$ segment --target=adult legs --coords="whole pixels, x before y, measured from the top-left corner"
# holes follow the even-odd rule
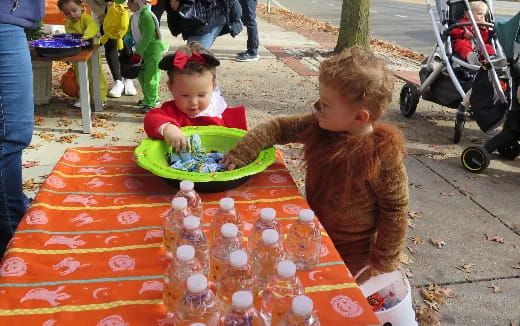
[[[117,40],[113,39],[109,39],[104,45],[105,51],[105,56],[112,75],[115,82],[118,80],[122,81],[122,78],[120,70],[119,57],[119,53],[117,47]]]
[[[215,25],[208,33],[201,35],[195,35],[188,38],[187,42],[190,43],[196,41],[200,43],[202,47],[209,50],[217,37],[219,36],[224,26],[225,25]]]
[[[158,0],[156,4],[151,7],[151,11],[153,12],[157,19],[160,25],[161,18],[163,14],[166,10],[166,5],[169,5],[169,0]]]
[[[256,14],[257,0],[239,0],[240,4],[242,8],[242,23],[246,26],[248,38],[247,43],[247,51],[250,55],[254,56],[258,55],[259,42],[258,29],[256,19]]]
[[[21,164],[22,150],[30,144],[34,125],[33,78],[31,60],[24,30],[18,26],[6,24],[0,24],[0,257],[3,256],[4,251],[28,205],[28,200],[23,192],[22,181],[22,168]]]

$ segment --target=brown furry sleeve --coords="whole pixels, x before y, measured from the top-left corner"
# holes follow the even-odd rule
[[[381,272],[390,272],[398,269],[399,255],[404,245],[408,221],[408,180],[403,157],[404,141],[400,131],[396,128],[388,125],[380,126],[381,138],[384,144],[378,154],[385,158],[381,164],[380,171],[376,180],[373,185],[377,197],[378,207],[377,234],[375,245],[373,246],[370,259],[371,265],[377,270]]]
[[[277,144],[284,144],[294,142],[302,142],[303,132],[309,128],[313,120],[312,114],[300,115],[295,116],[279,117],[268,122],[261,124],[248,132],[244,138],[240,140],[238,144],[230,152],[226,154],[227,158],[238,167],[244,166],[254,161],[262,149]]]

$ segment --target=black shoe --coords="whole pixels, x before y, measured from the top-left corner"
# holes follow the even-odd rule
[[[143,99],[142,99],[138,101],[137,104],[138,106],[142,106],[143,104]],[[155,102],[156,106],[157,106],[161,104],[160,99],[157,99]]]
[[[152,109],[154,108],[148,106],[144,106],[140,108],[141,113],[145,114],[151,110]]]
[[[258,61],[260,57],[259,56],[258,54],[252,54],[246,51],[241,55],[237,56],[236,59],[237,61],[242,62]]]

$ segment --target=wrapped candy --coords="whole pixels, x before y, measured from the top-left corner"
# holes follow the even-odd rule
[[[224,158],[224,153],[214,152],[206,153],[204,148],[202,146],[200,137],[197,133],[193,135],[186,137],[186,142],[187,144],[185,152],[177,153],[169,153],[166,155],[167,161],[171,168],[177,169],[190,172],[209,173],[224,171],[224,165],[219,163]]]

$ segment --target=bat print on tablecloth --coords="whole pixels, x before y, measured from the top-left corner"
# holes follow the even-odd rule
[[[257,197],[254,193],[247,191],[231,190],[226,192],[226,197],[239,197],[244,199],[245,200],[251,200]]]
[[[44,246],[52,245],[56,244],[57,245],[65,245],[69,247],[74,249],[78,247],[78,246],[82,246],[86,244],[86,242],[82,240],[79,240],[80,236],[71,237],[61,236],[52,236],[50,239],[45,242]]]
[[[27,214],[26,219],[25,219],[27,224],[39,224],[39,225],[48,223],[48,218],[45,212],[41,210],[35,209],[34,209]]]
[[[279,184],[287,182],[288,178],[284,176],[279,174],[271,174],[268,178],[270,182],[275,184]]]
[[[42,325],[43,326],[51,326],[56,325],[54,324],[58,321],[54,319],[49,319],[45,321]]]
[[[101,156],[98,160],[103,162],[105,163],[110,162],[115,160],[115,158],[111,155],[109,153],[105,153],[105,154]]]
[[[36,288],[28,291],[22,299],[20,299],[20,304],[28,300],[43,300],[48,302],[51,306],[55,307],[59,305],[61,301],[65,300],[71,297],[71,295],[65,292],[61,292],[66,286],[59,286],[56,290],[52,291],[44,288]]]
[[[90,188],[98,188],[104,186],[110,186],[113,184],[108,184],[104,182],[104,181],[99,178],[92,178],[89,182],[83,183]]]
[[[150,230],[145,233],[144,241],[154,238],[158,238],[162,239],[163,237],[164,231],[162,230]]]
[[[66,184],[61,177],[55,175],[51,175],[46,179],[45,183],[51,187],[61,189],[66,187]]]
[[[299,214],[299,213],[302,208],[300,205],[294,204],[285,204],[282,206],[282,210],[288,214],[295,215]]]
[[[75,223],[77,227],[89,224],[95,222],[99,222],[103,220],[101,219],[94,220],[89,214],[84,212],[84,213],[79,214],[77,217],[70,219],[69,220],[70,222]]]
[[[70,162],[74,162],[75,163],[80,161],[81,159],[77,153],[69,151],[68,151],[63,155],[63,159],[64,159]]]
[[[64,269],[58,272],[62,275],[67,275],[74,272],[79,268],[88,266],[91,264],[82,264],[78,261],[76,260],[72,257],[66,257],[58,263],[54,265],[53,264],[53,269],[57,271],[61,269]]]
[[[89,206],[94,205],[98,203],[94,198],[94,196],[90,195],[89,196],[73,195],[68,195],[63,201],[63,203],[80,203],[84,205],[85,206]]]
[[[8,277],[21,276],[25,274],[27,270],[27,264],[22,258],[16,257],[11,257],[6,259],[5,259],[3,263],[0,268],[0,276],[3,277]]]

